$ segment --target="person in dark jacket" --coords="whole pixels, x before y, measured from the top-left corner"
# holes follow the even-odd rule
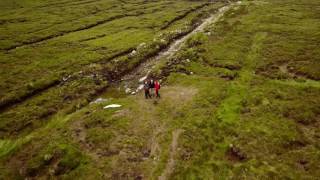
[[[152,97],[155,96],[154,93],[155,84],[153,79],[152,79],[149,81],[150,85],[150,93]]]
[[[150,90],[150,85],[146,80],[144,84],[145,97],[146,99],[151,98],[150,92],[149,88]]]

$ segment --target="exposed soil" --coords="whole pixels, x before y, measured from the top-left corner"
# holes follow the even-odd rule
[[[191,9],[182,14],[183,15],[178,16],[170,21],[160,28],[161,30],[165,29],[169,27],[174,23],[177,21],[178,21],[184,18],[189,14],[202,8],[210,4],[208,3],[201,5],[197,7]]]
[[[164,180],[168,179],[174,170],[175,164],[176,163],[175,160],[177,155],[178,141],[179,137],[183,131],[182,129],[178,129],[174,131],[173,130],[172,136],[172,140],[170,148],[169,157],[169,158],[166,165],[165,170],[164,170],[159,178],[159,180]]]
[[[242,152],[241,151],[239,148],[232,145],[231,145],[228,150],[226,154],[228,160],[232,162],[236,162],[243,161],[247,159],[246,155]]]
[[[225,6],[219,9],[217,13],[204,20],[200,25],[190,32],[173,41],[169,47],[160,52],[156,55],[146,60],[133,70],[131,71],[120,73],[124,75],[119,77],[119,73],[112,73],[110,72],[102,74],[107,80],[112,81],[117,81],[118,79],[122,79],[122,83],[125,88],[130,88],[138,92],[139,83],[139,79],[143,77],[148,77],[149,74],[155,66],[156,64],[160,62],[159,60],[163,58],[169,58],[180,49],[185,41],[193,35],[198,32],[203,31],[206,26],[218,20],[222,16],[225,11],[229,9],[231,5]],[[14,99],[9,99],[6,101],[0,103],[0,108],[2,112],[12,106],[22,102],[30,98],[51,88],[55,87],[61,83],[61,81],[57,80],[42,88],[33,90],[29,93],[25,94],[21,97],[18,97]],[[107,22],[121,18],[123,18],[122,16],[132,16],[130,15],[126,14],[127,15],[115,16],[108,19],[99,21],[87,26],[78,29],[65,32],[56,35],[52,35],[39,39],[35,39],[34,42],[28,42],[8,49],[6,50],[11,50],[22,46],[29,45],[52,39],[66,34],[91,28]],[[130,54],[134,49],[130,48],[120,52],[112,56],[107,58],[102,58],[96,62],[100,63],[108,62],[113,59]],[[193,12],[204,7],[208,5],[208,3],[204,4],[191,10]],[[131,15],[134,16],[138,16],[136,15]]]
[[[78,141],[82,150],[87,154],[97,163],[98,163],[100,159],[100,154],[101,156],[102,152],[98,152],[94,150],[93,145],[88,142],[87,141],[86,139],[87,135],[86,130],[84,126],[81,121],[75,121],[73,124],[73,132],[72,136],[74,140]]]
[[[285,73],[283,74],[287,74],[292,78],[303,78],[303,77],[294,73],[290,72],[288,68],[288,64],[282,64],[284,65],[280,65],[279,68],[280,72]]]
[[[125,75],[122,79],[122,83],[125,88],[123,89],[129,88],[136,92],[142,89],[141,85],[142,81],[140,80],[143,80],[149,77],[150,73],[154,68],[157,64],[161,62],[161,59],[170,59],[176,52],[180,50],[183,45],[186,41],[188,39],[193,35],[199,32],[203,32],[205,28],[206,27],[210,24],[212,24],[216,22],[227,10],[231,8],[232,4],[223,7],[218,10],[218,12],[212,15],[203,21],[202,23],[189,33],[174,41],[168,48],[164,50],[159,53],[154,57],[151,58],[140,64],[137,68]]]

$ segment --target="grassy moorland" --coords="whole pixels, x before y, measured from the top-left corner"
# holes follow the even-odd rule
[[[0,107],[5,110],[0,116],[0,135],[5,136],[15,136],[32,131],[35,127],[43,126],[51,116],[59,111],[72,112],[87,104],[113,80],[130,70],[145,59],[163,49],[174,39],[192,30],[199,21],[213,11],[225,3],[219,3],[209,4],[204,1],[199,2],[171,1],[146,2],[132,1],[125,2],[105,1],[80,1],[76,3],[71,1],[56,3],[49,2],[38,4],[30,4],[20,0],[15,3],[10,1],[2,7],[9,12],[1,17],[1,34],[3,41],[3,49],[0,53],[1,58],[1,76]],[[130,54],[133,50],[139,51],[134,56]],[[14,21],[21,18],[26,20],[19,22]],[[139,44],[145,44],[141,48]],[[92,9],[96,9],[93,14]]]
[[[145,100],[142,93],[131,95],[112,87],[107,87],[110,83],[165,47],[176,38],[190,31],[202,19],[226,3],[222,2],[205,5],[205,1],[49,1],[21,1],[4,1],[0,18],[1,44],[1,83],[0,146],[0,179],[47,179],[72,179],[76,177],[80,179],[317,179],[320,175],[320,81],[320,51],[318,47],[320,43],[320,3],[316,0],[269,0],[245,1],[232,7],[215,23],[188,39],[182,48],[169,59],[160,59],[151,75],[164,80],[160,100]],[[103,109],[104,106],[113,103],[122,104],[118,109]],[[105,103],[88,104],[95,97],[105,98]],[[134,56],[131,50],[138,50]],[[140,48],[144,41],[146,47]]]

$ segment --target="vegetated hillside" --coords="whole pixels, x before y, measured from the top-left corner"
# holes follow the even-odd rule
[[[141,63],[167,47],[178,38],[190,32],[210,14],[216,14],[221,6],[229,6],[228,2],[186,1],[44,1],[40,2],[16,0],[1,2],[0,31],[1,90],[0,139],[0,179],[47,178],[70,179],[76,177],[80,179],[227,179],[237,178],[244,179],[315,179],[320,176],[320,139],[320,60],[320,3],[316,0],[285,0],[245,1],[235,4],[216,22],[208,26],[204,32],[199,32],[186,41],[183,47],[169,58],[159,59],[152,70],[152,76],[163,80],[160,100],[145,100],[142,94],[127,95],[120,84],[114,83]],[[116,109],[102,109],[106,105],[115,103],[123,106]],[[104,102],[88,104],[97,97],[105,98]]]
[[[48,123],[43,119],[47,119],[59,111],[72,112],[87,104],[113,80],[117,80],[123,74],[132,69],[145,59],[163,49],[174,39],[190,31],[203,18],[224,4],[220,3],[209,4],[205,1],[192,2],[187,1],[76,1],[46,2],[8,1],[6,6],[2,6],[3,10],[1,18],[1,50],[0,54],[1,64],[0,107],[4,110],[0,117],[0,135],[5,136],[17,136],[28,133],[34,129]],[[143,43],[145,44],[136,56],[131,56],[130,53]]]

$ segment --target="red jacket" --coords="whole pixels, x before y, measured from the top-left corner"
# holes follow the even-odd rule
[[[155,90],[159,90],[160,88],[160,83],[156,81],[155,84]]]

